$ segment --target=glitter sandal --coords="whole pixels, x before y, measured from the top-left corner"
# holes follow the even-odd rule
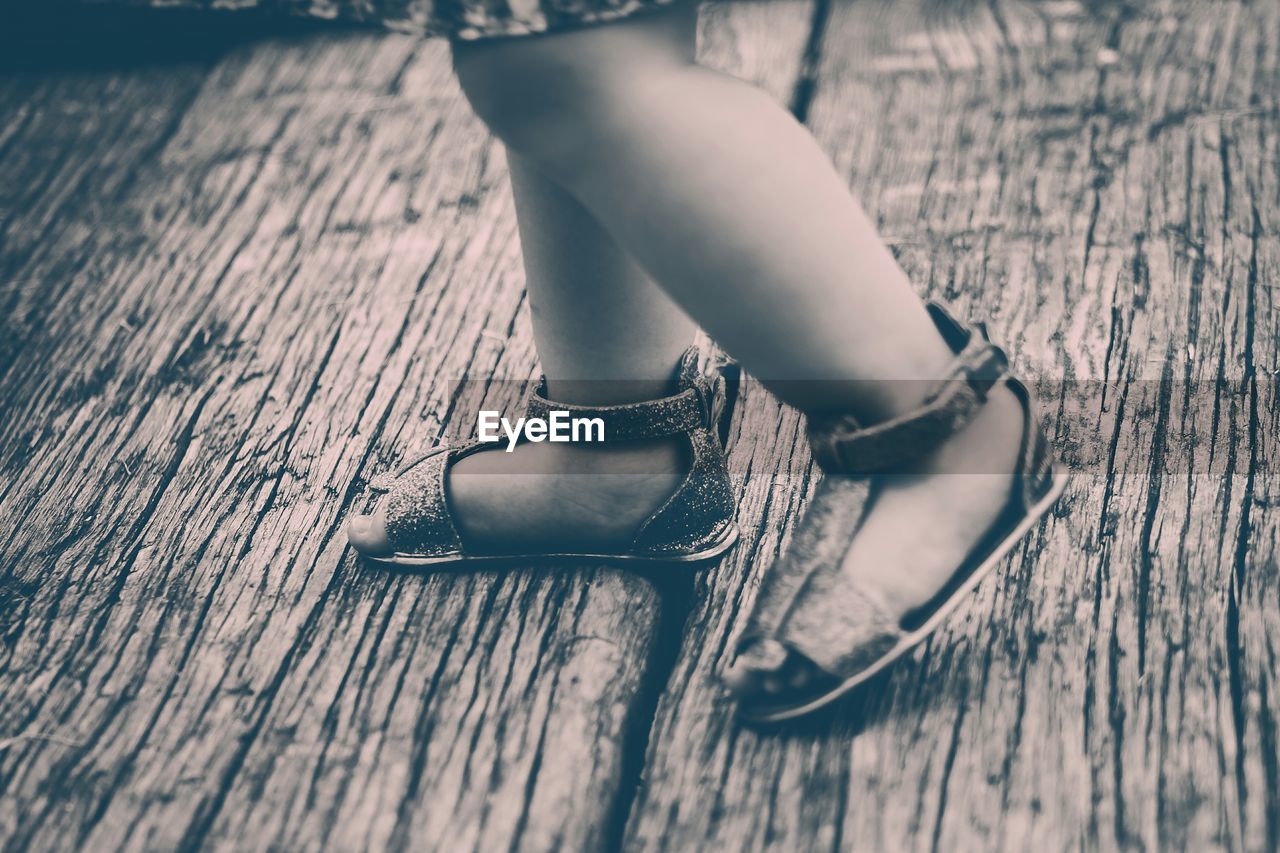
[[[529,559],[599,559],[656,562],[691,562],[711,559],[725,552],[736,540],[738,532],[734,521],[734,498],[723,449],[724,431],[728,421],[728,383],[723,368],[705,372],[699,368],[700,351],[692,346],[682,357],[674,378],[677,392],[668,397],[626,405],[598,407],[576,406],[546,399],[544,378],[527,406],[529,418],[548,418],[552,412],[566,412],[569,418],[599,418],[604,424],[605,442],[653,439],[684,434],[689,443],[691,464],[682,482],[660,507],[641,524],[627,548],[615,553],[574,552],[507,554],[473,553],[466,548],[452,518],[446,486],[447,469],[457,460],[495,445],[474,441],[455,448],[439,446],[394,473],[375,477],[369,485],[371,491],[385,495],[387,537],[392,553],[362,555],[374,562],[416,568]]]
[[[931,302],[929,314],[955,356],[946,377],[935,385],[919,409],[887,422],[863,427],[848,415],[810,419],[809,436],[815,459],[826,473],[796,531],[788,553],[767,572],[726,682],[755,685],[753,690],[739,689],[739,715],[750,721],[769,722],[798,717],[826,705],[872,678],[929,636],[1050,508],[1065,488],[1066,474],[1057,470],[1035,414],[1033,397],[1023,383],[1007,374],[1006,353],[989,342],[984,327],[965,328],[940,306]],[[876,490],[874,475],[902,469],[904,464],[936,448],[968,424],[985,403],[994,384],[1004,383],[1020,402],[1024,418],[1021,446],[1007,505],[943,588],[927,603],[901,618],[887,612],[876,596],[861,589],[842,572],[841,565]],[[749,658],[752,675],[737,679],[733,670]],[[785,687],[781,690],[762,690],[762,679]]]

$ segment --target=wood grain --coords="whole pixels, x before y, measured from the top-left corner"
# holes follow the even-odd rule
[[[637,848],[737,847],[741,849],[1270,849],[1276,847],[1276,577],[1274,372],[1277,358],[1272,288],[1280,241],[1276,227],[1277,9],[1234,3],[1085,7],[1069,2],[924,5],[896,0],[833,6],[809,120],[922,289],[986,320],[1026,374],[1041,380],[1058,438],[1077,475],[1065,501],[951,625],[874,689],[807,725],[762,733],[734,724],[725,695],[711,685],[770,558],[783,544],[806,473],[783,467],[790,429],[742,464],[774,472],[782,487],[752,477],[744,512],[763,531],[703,583],[668,691],[659,705],[641,792],[626,837]]]
[[[340,529],[369,477],[465,425],[459,378],[473,376],[465,403],[505,407],[535,370],[502,153],[461,102],[441,44],[363,33],[256,43],[225,58],[125,70],[30,73],[0,77],[0,849],[642,849],[1273,849],[1280,847],[1279,622],[1276,278],[1280,277],[1280,13],[1273,4],[1160,0],[1146,6],[860,0],[856,4],[738,3],[708,7],[701,32],[707,61],[759,83],[808,119],[923,291],[984,319],[1041,388],[1057,441],[1076,474],[1067,499],[950,626],[873,689],[812,722],[762,732],[739,726],[713,676],[814,483],[796,416],[748,383],[730,437],[745,540],[722,564],[697,575],[641,577],[605,566],[426,576],[383,573],[352,560]]]
[[[465,426],[457,380],[475,376],[485,408],[515,404],[516,384],[536,373],[502,151],[470,114],[450,77],[446,46],[402,37],[358,34],[255,44],[210,67],[23,78],[4,89],[4,194],[5,352],[0,430],[0,542],[0,845],[8,849],[162,849],[203,845],[236,849],[588,849],[616,845],[632,792],[653,702],[665,673],[657,642],[687,605],[688,578],[652,581],[606,566],[422,576],[380,572],[354,561],[340,529],[370,476]],[[705,32],[713,59],[789,93],[809,28],[809,6],[792,4],[712,15]]]
[[[443,46],[373,38],[251,51],[221,66],[190,108],[122,223],[162,205],[173,222],[83,309],[107,313],[110,335],[86,335],[68,324],[58,352],[73,364],[102,365],[98,388],[72,391],[71,436],[44,443],[22,468],[30,483],[57,482],[58,490],[13,489],[26,547],[13,554],[12,575],[32,595],[14,636],[5,687],[7,727],[21,739],[3,755],[17,841],[35,847],[171,847],[210,837],[312,847],[326,837],[350,847],[477,833],[501,836],[599,832],[617,776],[617,743],[645,660],[656,599],[646,585],[613,571],[395,579],[360,567],[346,552],[339,525],[364,477],[436,439],[453,380],[468,374],[528,376],[533,367],[527,331],[502,344],[521,307],[514,234],[494,148],[449,83]],[[525,786],[555,802],[595,802],[576,823],[542,809],[497,820],[478,806],[490,801],[520,807]],[[477,703],[476,686],[510,680],[511,693]],[[459,789],[488,742],[494,767]],[[442,797],[437,784],[464,802],[469,790],[483,802],[468,810]],[[566,774],[556,761],[575,761],[591,772]],[[530,788],[537,772],[562,784]],[[491,799],[489,776],[508,780]],[[75,542],[51,535],[70,528]]]

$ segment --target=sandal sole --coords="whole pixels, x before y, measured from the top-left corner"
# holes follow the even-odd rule
[[[810,713],[828,705],[868,681],[905,655],[935,632],[960,604],[1030,531],[1047,513],[1062,495],[1069,480],[1068,472],[1055,472],[1052,486],[1017,525],[991,551],[983,561],[943,604],[918,628],[907,634],[890,650],[856,675],[842,682],[834,689],[802,704],[785,708],[774,705],[757,710],[739,705],[738,716],[747,722],[768,723],[790,720]]]
[[[696,552],[674,555],[639,553],[602,553],[574,552],[496,555],[457,555],[441,557],[421,557],[399,554],[388,556],[359,555],[365,559],[384,566],[406,569],[439,568],[462,565],[481,566],[524,561],[616,561],[654,564],[691,563],[707,561],[721,556],[737,542],[739,535],[738,526],[730,524],[713,544]]]

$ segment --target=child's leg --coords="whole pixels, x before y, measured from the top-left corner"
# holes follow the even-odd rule
[[[669,384],[673,367],[694,339],[695,327],[691,319],[656,286],[630,256],[623,252],[571,195],[548,179],[516,152],[508,154],[537,352],[553,399],[593,405],[607,405],[661,397],[670,392]]]
[[[455,55],[460,79],[475,108],[499,136],[567,188],[695,319],[782,398],[805,409],[844,409],[874,421],[907,411],[919,404],[923,384],[877,380],[935,378],[951,356],[895,260],[813,139],[789,114],[753,88],[692,63],[684,49],[696,20],[691,8],[679,8],[617,24],[552,36],[460,48]],[[924,602],[944,584],[1008,497],[1021,428],[1021,412],[1011,394],[1001,388],[968,428],[920,464],[919,474],[890,482],[866,519],[844,568],[901,613]],[[830,388],[788,380],[841,379]]]
[[[668,395],[674,367],[695,336],[694,324],[609,237],[579,203],[513,152],[509,161],[525,266],[535,342],[552,399],[588,405],[610,405]],[[464,457],[449,470],[450,501],[455,522],[467,543],[499,551],[547,550],[562,546],[606,548],[624,542],[675,488],[687,464],[679,440],[670,439],[599,447],[547,443],[523,444],[510,454],[497,449]],[[388,551],[383,515],[354,517],[348,532],[353,545],[371,555]]]
[[[455,64],[472,105],[498,135],[570,190],[679,303],[756,376],[764,380],[930,378],[950,357],[904,274],[816,142],[794,118],[760,90],[696,64],[685,49],[696,25],[696,9],[688,5],[619,23],[551,36],[458,47]],[[775,386],[779,396],[802,407],[852,406],[875,419],[916,403],[910,382],[847,389],[848,399],[831,399],[831,390],[790,383]]]

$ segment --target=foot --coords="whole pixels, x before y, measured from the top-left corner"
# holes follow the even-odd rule
[[[675,491],[688,469],[688,441],[680,436],[646,441],[634,441],[607,446],[541,443],[524,443],[508,454],[502,444],[461,458],[448,469],[446,487],[452,518],[469,553],[500,554],[615,551],[628,545],[640,526]],[[372,514],[353,517],[348,526],[349,542],[365,556],[382,556],[393,552],[386,533],[385,500]]]
[[[933,453],[920,460],[912,472],[881,477],[876,496],[841,566],[849,581],[882,604],[885,611],[902,618],[931,600],[946,584],[1006,506],[1014,480],[1023,429],[1022,404],[1005,384],[994,387],[987,403],[967,427]],[[763,641],[746,648],[724,678],[733,689],[744,694],[774,694],[802,688],[821,673],[813,664],[774,641]]]

